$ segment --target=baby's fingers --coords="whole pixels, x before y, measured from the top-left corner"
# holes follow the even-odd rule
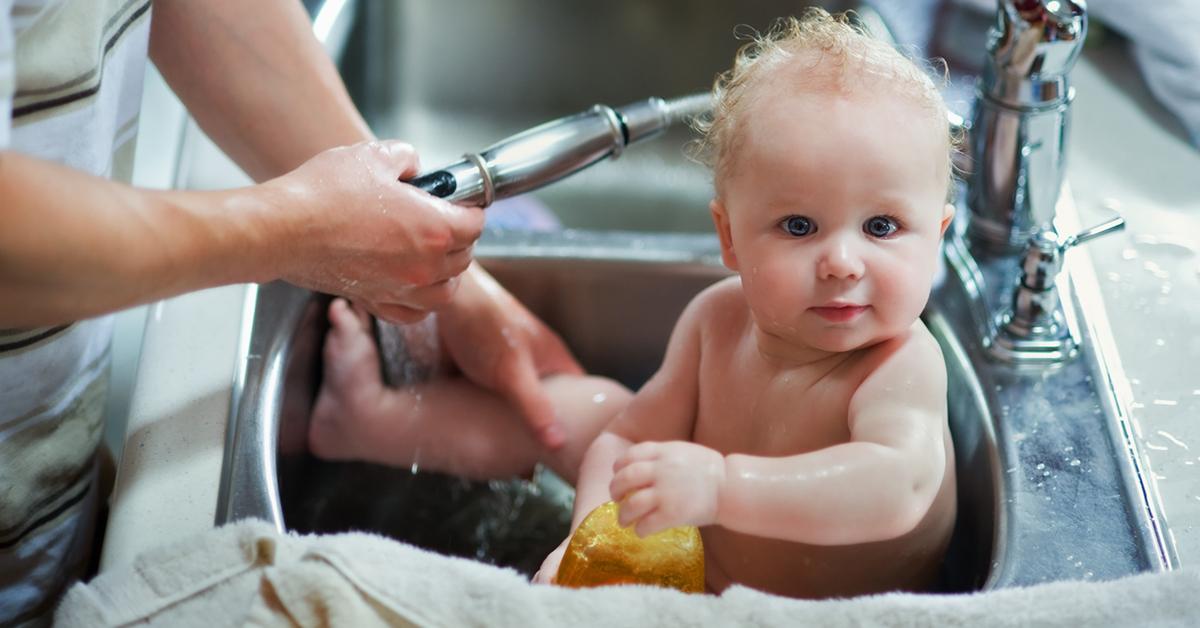
[[[677,521],[672,521],[668,513],[661,509],[659,509],[650,513],[641,519],[637,524],[634,531],[641,537],[646,537],[661,531],[680,525]]]
[[[660,444],[656,442],[647,441],[632,445],[615,461],[613,468],[615,473],[622,468],[636,462],[654,460],[659,457],[660,448]]]
[[[628,498],[621,501],[618,513],[618,522],[623,528],[636,524],[649,515],[657,511],[659,504],[659,499],[657,493],[654,489],[643,489],[632,494]]]
[[[632,492],[649,486],[653,484],[655,477],[653,464],[649,462],[635,462],[616,470],[609,487],[611,498],[615,501],[619,502]]]

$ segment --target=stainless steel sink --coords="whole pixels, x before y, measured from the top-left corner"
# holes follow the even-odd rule
[[[946,264],[923,318],[943,346],[950,378],[948,402],[958,464],[959,517],[941,588],[966,591],[1072,579],[1107,579],[1170,566],[1172,554],[1155,521],[1152,498],[1129,446],[1128,424],[1112,387],[1122,375],[1104,357],[1105,330],[1086,316],[1090,300],[1073,287],[1063,292],[1084,342],[1077,357],[1063,365],[1033,370],[993,362],[983,347],[990,322],[980,303],[1000,298],[1017,271],[1011,263],[971,260],[953,233],[946,248]],[[733,24],[763,25],[796,9],[790,2],[726,3],[699,11],[683,0],[562,3],[528,0],[479,3],[462,0],[414,0],[402,3],[364,3],[344,57],[344,74],[375,131],[415,142],[430,167],[537,123],[600,103],[619,105],[653,95],[670,96],[702,90],[733,56]],[[374,530],[441,551],[470,555],[528,570],[564,535],[570,491],[544,474],[536,482],[479,484],[403,469],[316,461],[306,451],[304,434],[320,368],[326,298],[278,282],[261,286],[248,305],[218,508],[218,522],[257,516],[284,528],[303,531]],[[564,337],[588,369],[636,387],[658,366],[671,326],[689,298],[728,272],[721,268],[707,210],[711,184],[705,170],[683,158],[684,132],[632,148],[616,162],[604,163],[536,193],[568,227],[559,233],[488,232],[476,251],[491,272]]]
[[[373,530],[433,548],[531,570],[566,535],[571,495],[544,475],[535,490],[523,491],[512,483],[472,484],[440,476],[365,464],[325,463],[310,457],[303,438],[320,370],[319,349],[326,326],[322,311],[328,300],[280,282],[260,287],[248,351],[247,378],[238,399],[237,431],[231,444],[231,478],[221,513],[227,517],[266,516],[282,527],[300,531]],[[568,232],[542,235],[490,234],[478,253],[486,266],[508,289],[561,334],[589,372],[607,375],[636,389],[658,368],[673,322],[693,295],[729,273],[720,265],[714,236]],[[960,513],[954,547],[946,564],[945,587],[950,590],[972,590],[983,586],[993,572],[993,557],[1001,553],[1008,513],[1000,498],[1004,476],[983,391],[943,315],[934,307],[925,318],[944,348],[950,373],[950,413],[957,453]],[[483,512],[484,507],[512,510],[512,499],[526,500],[524,521],[537,531],[515,541],[495,529],[494,513]],[[444,538],[445,527],[458,529],[463,539]],[[514,544],[529,555],[505,554]]]
[[[948,403],[958,469],[959,516],[942,586],[949,591],[963,591],[1065,579],[1105,579],[1163,567],[1165,560],[1134,472],[1109,419],[1111,402],[1094,383],[1104,379],[1088,355],[1054,373],[1023,372],[988,360],[981,347],[968,284],[954,271],[941,278],[923,318],[943,346],[949,377]],[[328,299],[282,283],[260,286],[249,317],[220,498],[218,522],[254,517],[267,519],[282,529],[322,532],[356,529],[386,533],[423,546],[530,570],[565,535],[570,492],[544,476],[533,486],[510,483],[474,484],[444,476],[358,463],[326,463],[308,455],[304,435],[320,371],[320,347],[326,327],[323,311]],[[727,273],[719,263],[715,237],[705,235],[570,231],[550,234],[488,233],[478,252],[485,265],[512,292],[561,334],[588,370],[637,387],[658,367],[672,325],[689,298]],[[1087,422],[1065,424],[1054,417],[1065,406],[1095,408]]]

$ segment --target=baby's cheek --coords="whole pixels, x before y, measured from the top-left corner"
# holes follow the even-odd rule
[[[882,284],[885,292],[881,301],[885,310],[884,319],[899,330],[906,328],[921,314],[929,297],[932,281],[932,269],[923,263],[915,263],[903,264],[898,262],[889,266],[889,275]]]
[[[800,277],[800,270],[789,271],[778,267],[762,267],[746,273],[749,277],[743,277],[743,283],[747,288],[747,292],[753,295],[753,299],[760,308],[774,312],[790,311],[795,309],[804,289]]]

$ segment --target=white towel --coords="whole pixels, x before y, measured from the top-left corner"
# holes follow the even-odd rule
[[[1200,572],[1189,570],[1140,575],[1107,582],[1059,582],[1032,587],[959,595],[889,594],[837,600],[813,601],[788,599],[734,586],[720,596],[683,594],[677,591],[638,586],[577,590],[530,584],[517,572],[436,554],[381,537],[359,533],[327,536],[282,535],[262,521],[233,524],[141,555],[128,567],[103,574],[90,583],[72,588],[57,611],[56,626],[117,626],[144,622],[150,625],[211,628],[230,625],[273,626],[622,626],[801,625],[832,626],[1200,626]]]

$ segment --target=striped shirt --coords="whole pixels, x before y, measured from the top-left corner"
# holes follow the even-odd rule
[[[22,330],[0,329],[0,626],[48,623],[54,605],[71,580],[80,576],[87,565],[98,502],[94,460],[102,431],[104,401],[107,392],[112,318],[104,317],[51,328]],[[150,0],[0,0],[0,148],[54,161],[91,174],[128,181],[131,173],[149,30]]]

